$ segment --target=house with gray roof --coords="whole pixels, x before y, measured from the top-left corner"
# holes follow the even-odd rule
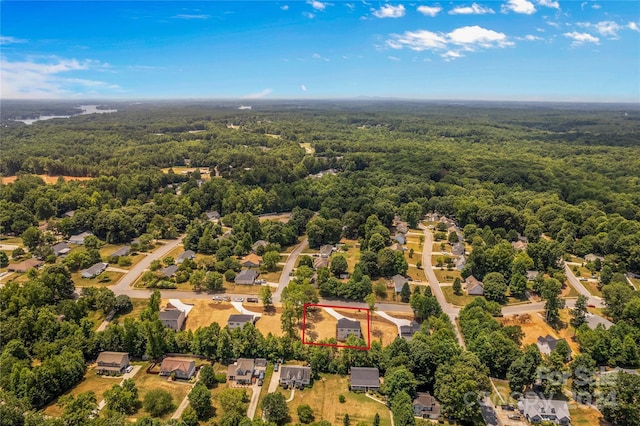
[[[320,256],[324,258],[326,258],[330,257],[330,256],[334,250],[334,247],[331,245],[324,245],[320,247]]]
[[[459,243],[454,243],[451,248],[451,253],[456,256],[460,256],[465,254],[465,247],[463,243],[457,242]]]
[[[539,271],[535,270],[527,270],[526,273],[526,277],[528,281],[534,281],[537,277],[539,273]]]
[[[282,366],[280,369],[280,385],[287,387],[299,387],[308,386],[311,381],[311,368],[306,366]]]
[[[550,422],[555,424],[566,425],[570,425],[570,415],[568,406],[566,401],[556,400],[551,400],[544,398],[527,396],[526,398],[522,399],[518,402],[518,409],[530,423],[535,423]]]
[[[401,275],[397,274],[392,277],[392,281],[395,291],[396,294],[399,294],[402,290],[403,287],[405,283],[408,283],[408,279]]]
[[[536,342],[537,346],[541,353],[546,355],[550,355],[550,353],[556,349],[557,345],[560,341],[566,341],[566,339],[562,338],[557,339],[548,334],[546,336],[542,336],[538,337]],[[569,353],[567,359],[571,359],[571,350],[569,346]]]
[[[110,255],[111,257],[115,257],[128,256],[130,253],[130,248],[129,246],[126,246],[122,247],[117,250]]]
[[[195,257],[195,252],[191,250],[186,250],[186,251],[180,254],[176,260],[176,263],[180,264],[185,260],[193,260]]]
[[[104,375],[120,375],[124,373],[129,365],[129,354],[125,352],[114,352],[106,351],[100,353],[96,361],[97,365],[97,374]]]
[[[170,328],[176,331],[180,331],[182,328],[186,319],[185,312],[181,310],[177,309],[164,309],[159,312],[159,318],[162,323],[165,327]]]
[[[412,322],[408,325],[402,325],[399,327],[400,333],[400,337],[401,337],[408,341],[412,340],[412,338],[416,333],[420,331],[421,327],[419,323],[415,321],[410,321]]]
[[[82,270],[81,273],[82,278],[93,278],[99,275],[107,269],[108,265],[108,263],[104,262],[99,262],[86,269]]]
[[[247,314],[233,314],[228,317],[227,325],[230,331],[236,328],[242,328],[246,324],[250,322],[254,324],[255,316]]]
[[[483,283],[477,279],[472,275],[465,279],[466,286],[466,290],[468,295],[474,295],[481,296],[484,294]]]
[[[220,214],[216,211],[206,211],[205,214],[208,220],[211,221],[216,221],[220,219]]]
[[[437,420],[440,415],[440,403],[428,392],[417,392],[417,398],[413,400],[412,404],[414,412],[414,416],[419,417],[426,419]]]
[[[259,274],[258,270],[254,269],[242,269],[236,277],[234,281],[236,284],[253,285]]]
[[[161,271],[162,275],[166,278],[170,278],[175,275],[179,268],[178,265],[169,265],[169,266],[165,268]]]
[[[68,239],[68,243],[73,244],[79,245],[83,245],[86,237],[93,235],[91,232],[82,232],[82,233],[74,235],[73,235]]]
[[[346,341],[349,335],[353,335],[361,339],[362,334],[360,322],[346,318],[342,318],[338,320],[336,327],[337,341]]]
[[[605,329],[609,329],[614,324],[610,321],[603,317],[595,314],[589,313],[587,313],[586,318],[586,322],[590,329],[595,329],[598,325],[602,325]]]
[[[320,257],[316,257],[318,258],[314,258],[313,263],[314,269],[325,268],[329,267],[329,262],[328,258]]]
[[[350,389],[353,391],[362,391],[379,390],[380,384],[379,372],[378,368],[360,367],[351,367],[350,372]]]
[[[400,244],[406,244],[406,237],[404,234],[400,233],[396,233],[395,237],[394,235],[394,240],[398,242]]]
[[[70,249],[69,245],[65,242],[60,242],[52,246],[52,248],[53,252],[56,257],[62,256],[66,256],[70,251]]]
[[[463,255],[462,255],[455,259],[454,263],[456,270],[461,271],[463,270],[466,265],[466,257]]]
[[[264,248],[268,245],[267,241],[263,240],[257,240],[252,246],[252,250],[255,254],[260,247]]]

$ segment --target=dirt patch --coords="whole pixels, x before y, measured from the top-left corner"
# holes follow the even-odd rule
[[[40,174],[35,176],[39,176],[46,184],[55,184],[60,176],[66,181],[78,180],[79,181],[84,181],[93,179],[93,177],[83,177],[71,176],[63,175],[51,176]],[[12,176],[0,177],[0,182],[3,184],[13,183],[17,180],[17,176],[13,175]]]
[[[571,349],[575,353],[580,353],[578,343],[572,340],[573,333],[566,328],[563,328],[557,331],[547,324],[540,315],[544,315],[543,311],[535,313],[506,316],[500,320],[505,325],[519,325],[524,333],[522,344],[524,345],[537,343],[537,338],[548,334],[556,338],[562,338],[566,339]]]
[[[264,311],[261,306],[244,304],[244,308],[262,315],[255,324],[256,328],[266,337],[268,333],[272,333],[275,336],[281,336],[284,334],[281,326],[281,318],[282,308],[272,308],[268,311]]]

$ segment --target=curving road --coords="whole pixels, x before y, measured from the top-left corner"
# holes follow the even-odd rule
[[[290,280],[290,275],[294,268],[296,263],[297,259],[304,249],[308,248],[308,238],[305,236],[304,238],[293,251],[289,255],[285,264],[282,271],[278,285],[278,289],[273,293],[272,300],[274,304],[280,302],[282,291],[288,284]]]
[[[572,270],[568,264],[564,261],[564,267],[566,275],[568,280],[578,292],[588,298],[588,304],[593,305],[598,308],[602,308],[606,307],[606,305],[601,297],[595,296],[590,293],[578,279],[574,274]]]

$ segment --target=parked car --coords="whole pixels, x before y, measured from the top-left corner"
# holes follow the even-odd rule
[[[274,370],[275,372],[279,371],[279,366],[280,364],[276,362],[274,366]]]
[[[262,380],[263,378],[264,380],[265,373],[264,371],[260,371],[258,378]]]
[[[259,379],[257,383],[259,385],[257,386],[262,386],[263,384],[263,379]]]
[[[257,279],[256,281],[255,279],[255,284],[265,284],[266,282],[266,280],[262,279]]]
[[[242,297],[238,297],[234,298],[234,301],[237,302],[243,302],[244,300],[244,298]]]
[[[129,365],[126,369],[126,373],[130,373],[133,369],[133,366]]]
[[[248,297],[247,300],[247,302],[257,303],[259,301],[258,298],[252,297]]]
[[[220,296],[214,296],[213,295],[212,300],[218,301],[222,301],[224,299]]]
[[[228,296],[224,296],[222,299],[225,301],[231,301],[231,298]]]

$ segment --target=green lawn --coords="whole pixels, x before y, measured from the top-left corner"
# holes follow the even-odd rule
[[[598,289],[597,283],[589,281],[581,281],[581,284],[593,295],[597,296],[602,297],[602,293],[600,289]]]
[[[85,278],[81,277],[81,272],[79,271],[72,274],[72,279],[76,287],[87,287],[110,286],[116,284],[124,274],[122,272],[106,271],[96,277],[92,278]]]
[[[464,294],[464,290],[462,295],[456,295],[454,294],[452,286],[442,286],[441,288],[447,301],[448,302],[458,306],[465,306],[470,303],[478,297],[483,297],[481,296],[471,296]]]

